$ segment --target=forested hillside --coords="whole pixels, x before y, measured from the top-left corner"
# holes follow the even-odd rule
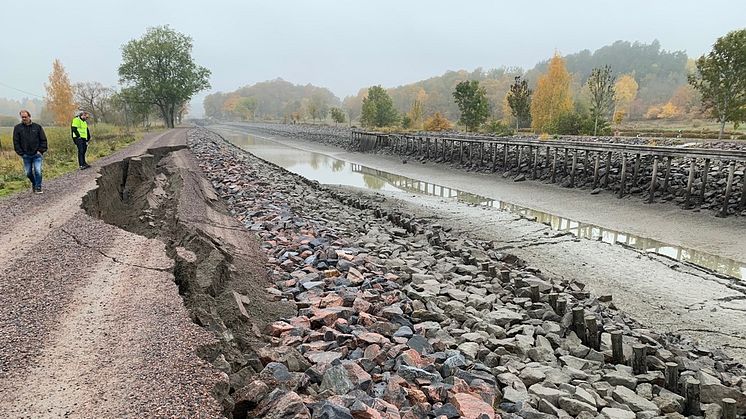
[[[293,84],[279,78],[274,80],[262,82],[227,93],[218,92],[207,96],[204,102],[206,116],[221,119],[249,120],[260,119],[281,120],[324,119],[330,108],[340,105],[340,100],[328,89],[309,84],[304,86]]]
[[[593,52],[586,50],[564,56],[567,69],[572,77],[571,91],[576,107],[585,108],[589,106],[586,82],[593,69],[609,65],[616,80],[623,79],[629,102],[625,106],[624,112],[627,119],[674,119],[695,116],[699,113],[699,97],[694,89],[687,84],[687,75],[693,68],[692,62],[683,51],[669,51],[662,49],[658,40],[648,44],[636,42],[618,41]],[[453,92],[458,83],[465,80],[476,80],[485,91],[490,105],[490,118],[509,123],[511,118],[506,96],[516,76],[522,76],[534,90],[539,76],[547,71],[550,56],[528,71],[517,67],[452,71],[424,80],[396,87],[386,88],[398,112],[425,118],[439,112],[451,121],[459,119],[459,109],[453,99]],[[310,85],[301,86],[279,79],[241,88],[233,92],[210,94],[205,101],[205,112],[208,117],[243,120],[263,119],[284,120],[317,120],[326,118],[330,107],[340,106],[340,100],[327,89]],[[346,97],[341,103],[349,119],[356,122],[361,115],[362,103],[368,92],[368,86],[363,86],[356,95]]]

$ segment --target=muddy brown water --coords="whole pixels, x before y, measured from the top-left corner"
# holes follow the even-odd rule
[[[383,171],[331,157],[327,155],[288,146],[263,137],[231,131],[224,131],[225,138],[235,145],[257,156],[311,180],[315,180],[323,184],[333,184],[357,187],[375,191],[389,191],[430,195],[498,209],[544,224],[559,232],[566,232],[578,237],[622,245],[647,252],[659,254],[676,260],[693,264],[732,278],[742,279],[746,278],[746,263],[690,248],[673,245],[648,238],[577,221],[546,212],[478,195],[429,182]]]

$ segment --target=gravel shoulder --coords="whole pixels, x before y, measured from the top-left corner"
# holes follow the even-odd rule
[[[195,354],[198,348],[213,342],[213,335],[191,322],[171,273],[173,266],[162,242],[126,232],[87,215],[80,207],[82,198],[96,183],[97,172],[102,166],[129,156],[142,154],[148,148],[184,142],[185,130],[173,130],[162,134],[150,136],[115,155],[99,160],[92,170],[76,172],[47,183],[44,196],[22,193],[0,201],[0,210],[6,215],[0,223],[3,234],[0,240],[1,275],[0,288],[0,411],[3,417],[220,417],[221,407],[211,393],[223,377]]]

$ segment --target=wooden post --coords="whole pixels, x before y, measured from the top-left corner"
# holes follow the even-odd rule
[[[670,391],[678,394],[679,392],[678,384],[679,378],[679,373],[678,364],[674,362],[665,362],[665,388]]]
[[[585,318],[584,309],[581,307],[575,307],[572,309],[573,327],[576,334],[583,344],[587,344],[587,338],[585,326]]]
[[[517,173],[521,173],[521,168],[523,155],[523,151],[524,147],[522,146],[517,146],[518,151],[517,164]]]
[[[637,187],[638,181],[639,171],[641,163],[641,158],[639,153],[637,153],[635,158],[635,162],[633,174],[633,187]]]
[[[621,174],[619,190],[618,194],[618,198],[622,198],[624,196],[626,183],[626,157],[627,157],[625,153],[622,153],[622,161]]]
[[[534,158],[533,169],[532,178],[535,179],[537,178],[537,174],[539,159],[539,148],[537,145],[534,150]]]
[[[596,317],[593,315],[585,315],[585,326],[587,330],[587,336],[588,346],[593,349],[598,350],[600,347],[598,332],[598,326]]]
[[[658,156],[654,156],[653,160],[652,171],[651,182],[649,190],[648,204],[654,202],[655,189],[657,181],[658,158]]]
[[[578,150],[576,149],[574,150],[573,151],[572,162],[570,178],[570,188],[574,187],[575,183],[575,175],[577,162],[577,158]]]
[[[551,169],[551,183],[555,183],[558,154],[558,148],[554,148],[554,156]]]
[[[722,412],[722,419],[736,419],[736,400],[731,398],[723,398],[721,402]]]
[[[612,359],[614,364],[624,364],[623,341],[623,336],[622,331],[615,330],[611,332],[612,354]]]
[[[531,301],[535,303],[539,302],[540,298],[539,285],[532,285],[530,286],[531,296]]]
[[[459,163],[462,164],[463,164],[464,160],[464,143],[463,141],[459,141],[460,147],[460,153],[459,158],[460,156]]]
[[[589,169],[589,155],[590,151],[588,150],[584,150],[584,154],[583,171],[583,177],[586,178],[588,177]]]
[[[593,178],[593,186],[594,190],[597,187],[599,178],[600,155],[600,153],[597,153],[595,157],[594,171]]]
[[[563,316],[566,310],[567,300],[564,298],[558,298],[557,301],[557,305],[556,314],[560,316]]]
[[[701,416],[700,391],[700,382],[697,380],[690,380],[686,385],[686,396],[685,414],[689,416]]]
[[[696,158],[692,158],[690,165],[690,167],[687,185],[684,206],[689,208],[690,204],[691,194],[693,183],[696,166]]]
[[[699,201],[700,206],[704,204],[706,187],[707,183],[708,174],[710,166],[710,159],[706,157],[701,179],[702,185],[700,190],[700,194]]]
[[[608,152],[606,158],[605,171],[605,175],[603,185],[604,188],[608,187],[611,169],[612,156],[612,152]]]
[[[569,163],[569,150],[568,148],[564,148],[564,158],[562,168],[563,174],[566,174]]]
[[[641,344],[633,345],[633,360],[632,365],[634,374],[645,374],[648,372],[646,356],[647,356],[646,351],[647,347]]]
[[[496,169],[496,161],[497,163],[496,155],[497,147],[495,142],[494,141],[491,145],[492,163],[492,171],[494,172]]]
[[[668,155],[666,165],[665,179],[664,177],[663,192],[661,193],[665,194],[668,192],[668,188],[670,180],[671,171],[672,157]]]
[[[506,142],[503,147],[503,155],[504,153],[503,160],[503,171],[507,171],[508,167],[508,161],[509,163],[508,154],[508,145]]]
[[[741,197],[740,200],[738,208],[742,210],[746,208],[746,172],[742,177]]]
[[[550,306],[555,312],[556,314],[557,310],[557,302],[559,294],[554,292],[552,292],[548,294],[548,301]]]
[[[732,187],[735,168],[735,162],[731,161],[729,165],[729,173],[727,181],[726,189],[723,202],[723,206],[721,211],[719,215],[722,217],[728,216],[728,208],[730,197],[732,191]]]
[[[550,148],[548,145],[546,148],[545,167],[549,167],[550,165]]]

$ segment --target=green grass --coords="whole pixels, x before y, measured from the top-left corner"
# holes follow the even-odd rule
[[[78,169],[77,160],[77,149],[70,137],[69,127],[44,127],[48,140],[48,150],[44,156],[43,176],[46,181]],[[0,197],[19,191],[28,189],[30,185],[24,173],[21,158],[13,151],[12,136],[12,127],[0,127]],[[90,142],[87,154],[87,161],[92,162],[125,147],[140,138],[142,133],[136,132],[126,132],[124,128],[105,124],[98,124],[92,128],[93,138]]]

